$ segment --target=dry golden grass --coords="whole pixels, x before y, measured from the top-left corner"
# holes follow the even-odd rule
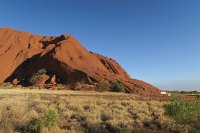
[[[33,120],[41,118],[42,115],[49,110],[52,109],[56,110],[59,116],[59,121],[58,125],[54,126],[53,128],[47,127],[43,125],[39,132],[44,133],[113,133],[126,133],[149,132],[170,132],[170,123],[173,121],[164,116],[163,102],[147,100],[138,96],[134,95],[126,94],[122,93],[100,92],[92,92],[70,91],[56,91],[33,89],[35,90],[25,89],[0,89],[0,133],[8,133],[31,132],[29,128]]]

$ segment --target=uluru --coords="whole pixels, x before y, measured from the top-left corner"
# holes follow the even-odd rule
[[[125,86],[125,91],[129,93],[133,93],[145,95],[153,95],[161,93],[159,89],[145,82],[136,79],[132,79],[124,69],[115,60],[93,52],[88,51],[76,38],[69,34],[65,34],[58,36],[43,36],[35,34],[31,34],[30,32],[18,31],[13,29],[7,28],[0,28],[0,83],[5,82],[16,82],[16,84],[26,84],[38,70],[43,69],[47,72],[47,77],[44,77],[44,83],[51,83],[51,80],[55,84],[61,83],[64,84],[74,84],[81,83],[85,84],[92,85],[101,81],[106,81],[108,82],[117,81],[121,83]]]

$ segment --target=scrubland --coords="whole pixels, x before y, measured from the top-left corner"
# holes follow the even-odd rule
[[[66,91],[56,91],[32,89],[0,88],[0,132],[3,133],[139,133],[143,132],[150,133],[157,133],[178,132],[182,133],[189,132],[189,124],[185,123],[178,123],[173,115],[166,115],[166,105],[170,105],[170,103],[147,99],[142,96],[139,96],[131,94],[108,92],[98,92]],[[199,130],[193,130],[196,132]]]

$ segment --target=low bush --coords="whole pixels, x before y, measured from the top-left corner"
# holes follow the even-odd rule
[[[46,75],[47,72],[46,69],[42,68],[44,69],[40,69],[33,75],[35,76]]]
[[[108,113],[103,113],[101,116],[101,120],[104,122],[112,119],[112,116]]]
[[[41,119],[33,119],[30,124],[29,128],[29,132],[34,133],[40,133],[43,127],[43,124]]]
[[[42,129],[46,127],[49,128],[53,128],[58,126],[59,124],[59,116],[56,110],[51,109],[47,111],[42,114],[42,116],[38,117],[40,118],[35,119],[31,122],[29,127],[30,131],[30,132],[35,133],[40,133]]]
[[[27,83],[28,81],[29,85],[40,87],[45,87],[43,86],[47,83],[46,82],[49,78],[48,74],[47,76],[47,71],[45,69],[41,69],[37,71],[37,72],[30,76],[29,77]]]
[[[183,98],[179,97],[175,97],[170,103],[165,105],[165,114],[169,116],[174,119],[177,124],[189,125],[190,126],[192,130],[200,130],[200,126],[198,126],[199,125],[195,123],[199,123],[200,117],[200,99],[195,100],[191,101],[185,101]],[[197,126],[195,126],[196,124]]]
[[[59,122],[59,116],[57,111],[52,109],[51,109],[47,111],[42,115],[42,117],[41,118],[46,128],[47,127],[53,127],[58,126]]]
[[[110,85],[108,81],[99,81],[101,82],[97,83],[96,88],[97,86],[98,91],[109,91],[110,89]]]
[[[110,90],[113,92],[124,92],[124,86],[121,82],[117,81],[112,81],[114,82],[111,82],[110,86]]]

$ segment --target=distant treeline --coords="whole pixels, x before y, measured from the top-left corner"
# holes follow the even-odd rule
[[[168,91],[166,92],[173,93],[186,94],[200,94],[200,92],[196,91]]]

